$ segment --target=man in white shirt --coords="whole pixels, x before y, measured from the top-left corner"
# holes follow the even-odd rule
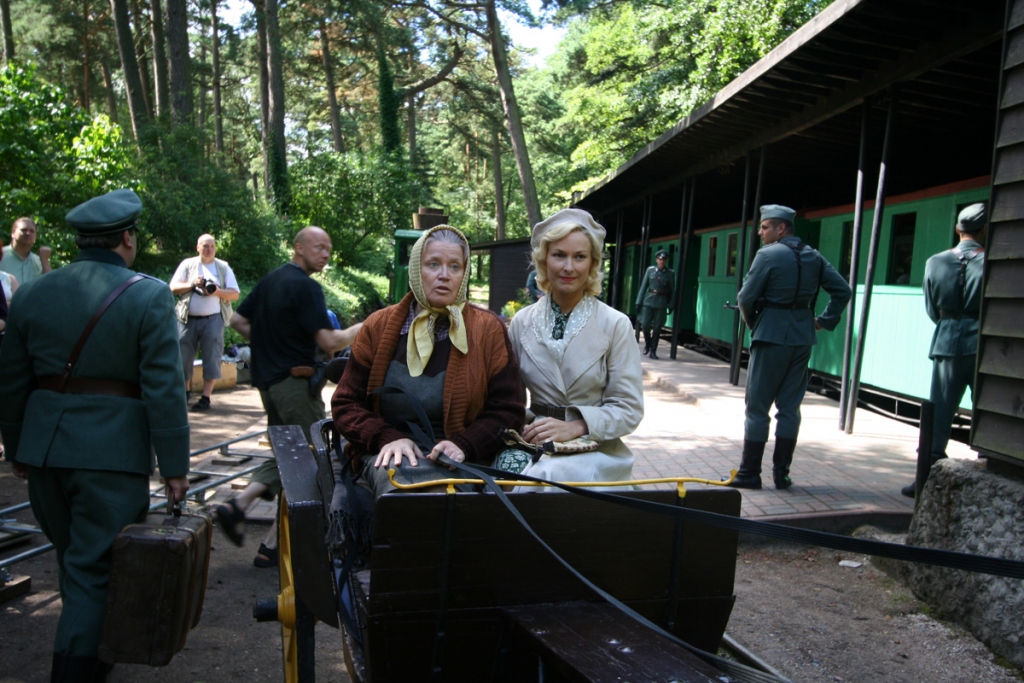
[[[231,302],[239,299],[239,288],[232,269],[225,261],[215,258],[216,246],[213,235],[205,234],[198,238],[197,249],[199,256],[186,259],[180,264],[170,283],[170,289],[179,299],[175,310],[179,323],[179,339],[186,389],[191,385],[194,360],[197,348],[202,351],[203,371],[203,392],[201,398],[191,407],[191,411],[206,411],[212,406],[210,401],[215,381],[221,377],[220,364],[224,346],[224,328],[232,313]]]
[[[11,244],[3,248],[3,256],[0,262],[0,269],[15,276],[18,282],[24,285],[51,271],[50,257],[52,250],[47,246],[40,247],[37,254],[30,251],[36,242],[38,231],[36,224],[31,218],[21,217],[13,222],[11,236]]]

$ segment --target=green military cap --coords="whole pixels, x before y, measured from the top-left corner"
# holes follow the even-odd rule
[[[67,213],[65,221],[81,235],[104,235],[135,227],[136,220],[142,211],[142,203],[137,194],[129,189],[119,189],[89,200],[79,205]]]
[[[783,220],[791,224],[793,223],[796,215],[796,211],[788,207],[774,204],[760,206],[761,221],[768,219],[776,219]]]
[[[971,233],[979,232],[985,225],[987,221],[987,217],[985,204],[981,203],[975,203],[966,207],[959,213],[958,220],[958,226],[962,232]]]
[[[656,254],[656,258],[667,258],[668,256],[668,252],[663,249],[659,249]]]

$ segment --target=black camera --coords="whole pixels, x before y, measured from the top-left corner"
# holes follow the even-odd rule
[[[194,285],[192,290],[196,293],[203,296],[214,293],[218,287],[214,280],[207,278],[202,278],[202,285]]]

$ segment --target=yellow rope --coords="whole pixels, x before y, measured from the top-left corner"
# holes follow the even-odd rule
[[[606,482],[558,482],[566,485],[592,487],[619,487],[631,485],[644,485],[668,483],[676,483],[679,497],[685,497],[685,483],[694,483],[718,486],[728,486],[732,482],[738,470],[733,469],[730,474],[730,478],[724,481],[687,477],[673,477]],[[394,477],[396,470],[391,467],[388,471],[389,479],[396,489],[403,490],[413,490],[445,485],[449,492],[454,492],[452,487],[462,484],[484,484],[483,480],[478,479],[450,478],[410,484],[403,484],[396,481]],[[545,483],[514,480],[496,480],[497,484],[503,486],[526,486],[530,487],[551,486]]]

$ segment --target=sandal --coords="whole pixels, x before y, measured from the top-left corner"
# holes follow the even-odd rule
[[[253,565],[259,568],[270,568],[278,565],[278,548],[269,549],[265,544],[261,543],[257,556],[253,559]]]
[[[230,498],[225,504],[217,506],[214,511],[215,516],[221,528],[230,541],[239,547],[243,545],[244,535],[241,526],[245,520],[245,512],[239,508],[234,498]]]

